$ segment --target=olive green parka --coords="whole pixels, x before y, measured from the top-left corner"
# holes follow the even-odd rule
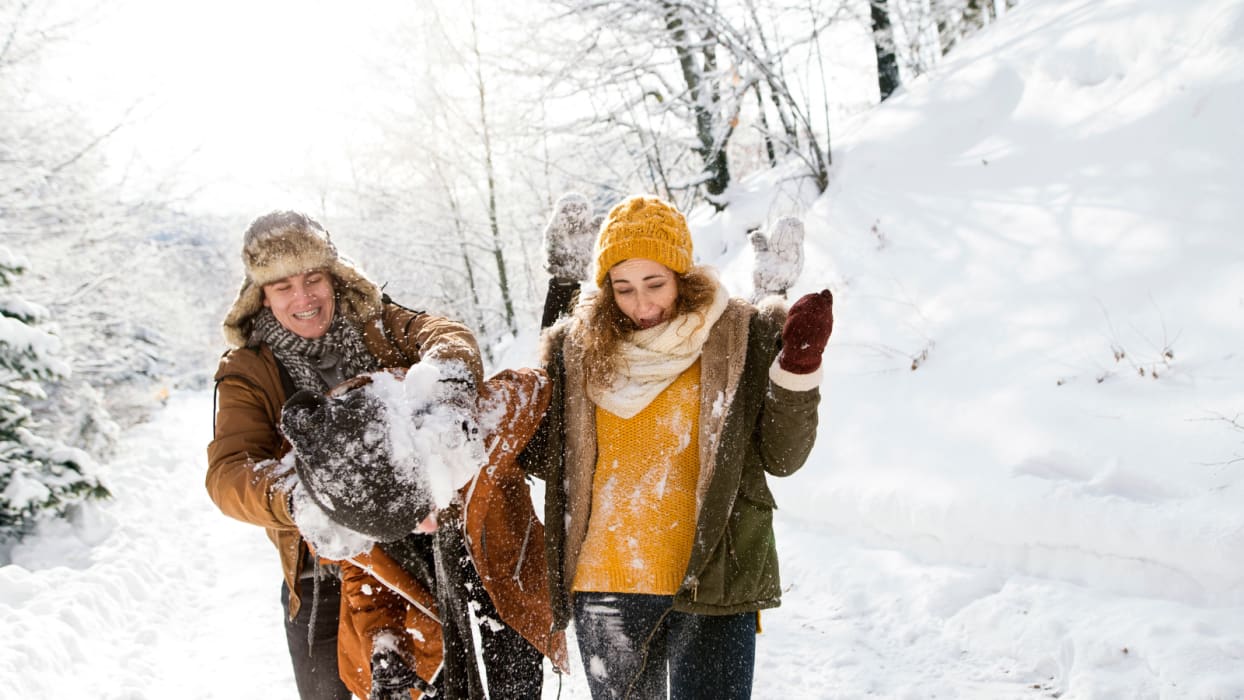
[[[813,446],[818,423],[819,377],[787,374],[775,365],[786,310],[778,305],[755,306],[732,298],[701,349],[700,472],[697,493],[697,521],[694,543],[683,581],[673,600],[676,611],[704,614],[731,614],[774,607],[780,604],[780,579],[772,517],[776,505],[765,475],[788,476],[802,467]],[[550,583],[555,623],[562,629],[571,621],[571,586],[591,511],[592,485],[596,464],[595,406],[586,393],[583,350],[571,340],[572,317],[547,330],[542,340],[542,364],[554,385],[551,403],[540,429],[522,457],[525,469],[546,481],[545,516]]]

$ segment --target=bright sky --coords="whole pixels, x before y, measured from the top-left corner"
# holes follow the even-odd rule
[[[85,29],[64,57],[69,89],[92,100],[87,110],[106,127],[137,101],[139,122],[116,137],[110,154],[123,166],[146,167],[158,173],[177,167],[211,183],[202,193],[204,206],[241,207],[242,213],[288,205],[315,208],[316,203],[293,201],[280,184],[322,171],[348,175],[344,152],[366,127],[356,112],[383,43],[384,29],[396,12],[396,0],[369,2],[365,11],[344,3],[285,0],[221,0],[210,3],[171,3],[158,0],[123,0],[103,10],[104,16]],[[131,161],[136,144],[141,150]]]
[[[67,92],[80,101],[101,132],[110,128],[132,107],[131,126],[110,138],[109,159],[136,183],[180,175],[182,193],[205,182],[191,205],[210,210],[233,209],[244,215],[279,206],[325,213],[313,183],[351,181],[348,151],[366,142],[386,83],[376,73],[395,64],[384,57],[396,43],[390,36],[403,17],[428,10],[428,3],[408,0],[374,0],[358,5],[320,0],[221,0],[210,3],[181,3],[158,0],[113,0],[92,11],[94,18],[73,29],[73,41],[55,66]],[[862,25],[843,20],[830,44],[838,54],[831,66],[834,108],[854,112],[871,101],[875,87],[869,71],[856,65],[856,60],[872,61],[871,44],[860,42]],[[504,13],[513,9],[510,3],[480,2],[481,20],[513,28]],[[99,0],[54,0],[62,7],[90,6]],[[445,31],[465,30],[456,13]],[[497,40],[500,29],[495,26],[482,29],[487,38]]]

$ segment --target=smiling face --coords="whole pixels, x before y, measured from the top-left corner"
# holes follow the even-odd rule
[[[316,270],[294,275],[263,286],[263,304],[270,309],[277,320],[284,328],[304,338],[315,339],[324,335],[330,327],[335,306],[332,277],[327,271]]]
[[[674,272],[660,263],[644,258],[632,258],[619,263],[609,270],[608,276],[615,302],[620,310],[641,330],[656,326],[672,317],[678,294],[678,281]]]

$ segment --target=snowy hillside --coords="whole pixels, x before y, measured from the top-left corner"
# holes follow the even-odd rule
[[[1227,422],[1244,404],[1244,239],[1238,235],[1244,205],[1234,195],[1243,185],[1244,24],[1238,2],[1043,2],[1014,13],[932,76],[873,112],[839,141],[834,185],[811,207],[809,263],[801,292],[826,284],[836,289],[838,327],[831,348],[821,444],[825,478],[786,489],[787,511],[878,544],[893,545],[934,560],[1012,569],[1116,590],[1210,604],[1244,604],[1243,436]],[[746,284],[746,255],[728,260],[736,287]]]
[[[837,324],[827,352],[819,441],[805,470],[772,484],[778,500],[777,534],[786,591],[782,608],[764,613],[755,687],[756,698],[1244,698],[1244,198],[1244,3],[1229,0],[1026,0],[925,76],[836,135],[831,189],[815,198],[776,171],[735,184],[724,215],[692,214],[699,258],[718,266],[736,294],[751,291],[748,227],[800,212],[808,225],[807,262],[795,294],[832,288]],[[157,421],[130,431],[105,475],[116,498],[19,545],[0,574],[0,698],[269,698],[296,696],[281,630],[277,557],[260,531],[220,516],[201,487],[213,404],[210,392],[175,393]],[[559,697],[588,698],[576,654]],[[507,349],[501,364],[531,362],[534,339],[526,336]],[[558,697],[558,679],[549,673],[545,697]]]
[[[820,449],[825,479],[784,489],[788,511],[875,544],[898,547],[919,557],[1061,579],[1111,591],[1212,605],[1244,605],[1244,433],[1228,423],[1244,409],[1244,204],[1237,195],[1244,187],[1244,11],[1238,2],[1033,2],[926,80],[877,111],[841,141],[834,187],[811,208],[827,235],[814,244],[840,300]]]

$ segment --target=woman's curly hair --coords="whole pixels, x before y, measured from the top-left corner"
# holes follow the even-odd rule
[[[575,313],[579,321],[569,339],[584,349],[584,364],[586,379],[589,385],[603,388],[611,386],[619,373],[625,374],[625,369],[619,367],[618,346],[638,328],[619,308],[614,297],[612,287],[607,277],[599,292]],[[715,277],[703,266],[696,265],[681,275],[675,275],[678,288],[672,318],[703,310],[710,306],[719,286]]]

